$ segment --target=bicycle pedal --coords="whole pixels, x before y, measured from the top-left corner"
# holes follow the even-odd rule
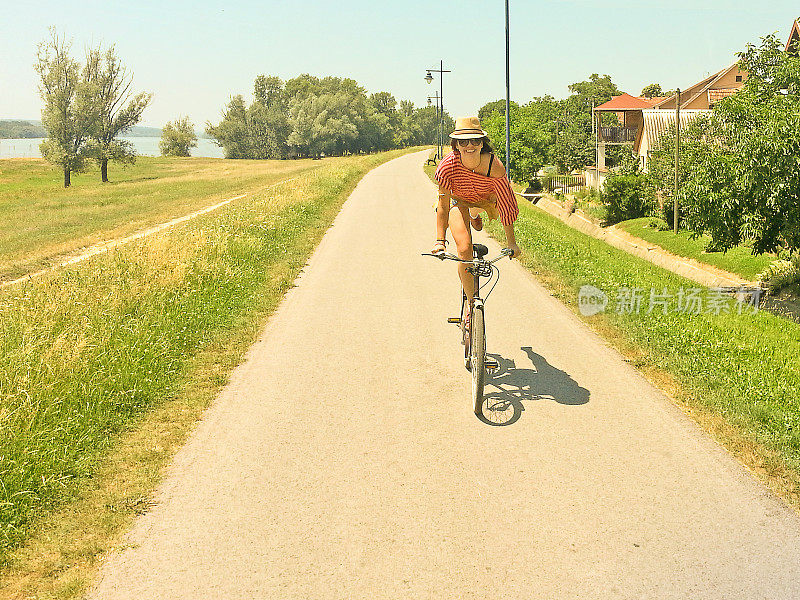
[[[489,370],[494,370],[499,369],[500,366],[498,361],[491,359],[486,359],[484,364],[486,369]]]
[[[457,324],[461,324],[461,319],[457,317],[449,317],[451,318],[447,318],[447,322],[450,323]]]

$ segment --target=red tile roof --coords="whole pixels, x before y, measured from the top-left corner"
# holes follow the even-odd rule
[[[618,111],[633,110],[650,109],[654,104],[653,99],[646,99],[632,96],[624,92],[622,95],[613,97],[611,100],[595,108],[595,110],[606,111]]]

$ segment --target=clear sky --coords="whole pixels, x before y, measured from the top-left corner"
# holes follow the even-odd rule
[[[135,89],[153,92],[154,98],[141,124],[158,126],[181,115],[188,115],[200,130],[208,119],[215,123],[230,95],[242,92],[249,99],[254,77],[262,72],[286,79],[302,74],[350,76],[371,92],[387,91],[420,107],[438,86],[438,80],[429,86],[424,82],[425,69],[445,62],[445,107],[453,116],[473,114],[487,101],[504,97],[504,4],[502,0],[409,0],[390,2],[382,0],[259,0],[127,0],[40,0],[33,2],[11,2],[3,7],[0,25],[0,118],[39,119],[41,106],[33,64],[37,42],[45,39],[51,24],[73,41],[73,53],[80,56],[88,45],[115,44],[121,59],[133,71]],[[522,103],[538,95],[568,96],[568,84],[586,79],[591,73],[609,74],[621,90],[637,95],[645,85],[657,81],[665,89],[687,86],[733,62],[737,51],[773,31],[785,42],[793,19],[800,16],[800,4],[786,0],[748,1],[713,0],[510,0],[511,26],[511,98]]]

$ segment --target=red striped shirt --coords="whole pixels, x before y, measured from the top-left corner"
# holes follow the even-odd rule
[[[517,218],[519,211],[514,193],[506,177],[494,178],[475,173],[465,167],[462,163],[458,152],[453,151],[443,158],[437,168],[435,178],[438,183],[455,197],[463,201],[475,203],[485,201],[494,196],[497,202],[497,207],[502,225],[512,225]]]

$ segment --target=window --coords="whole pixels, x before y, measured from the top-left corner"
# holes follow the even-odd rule
[[[735,77],[735,81],[738,82],[742,82],[743,77],[741,76],[743,75],[738,75]]]

